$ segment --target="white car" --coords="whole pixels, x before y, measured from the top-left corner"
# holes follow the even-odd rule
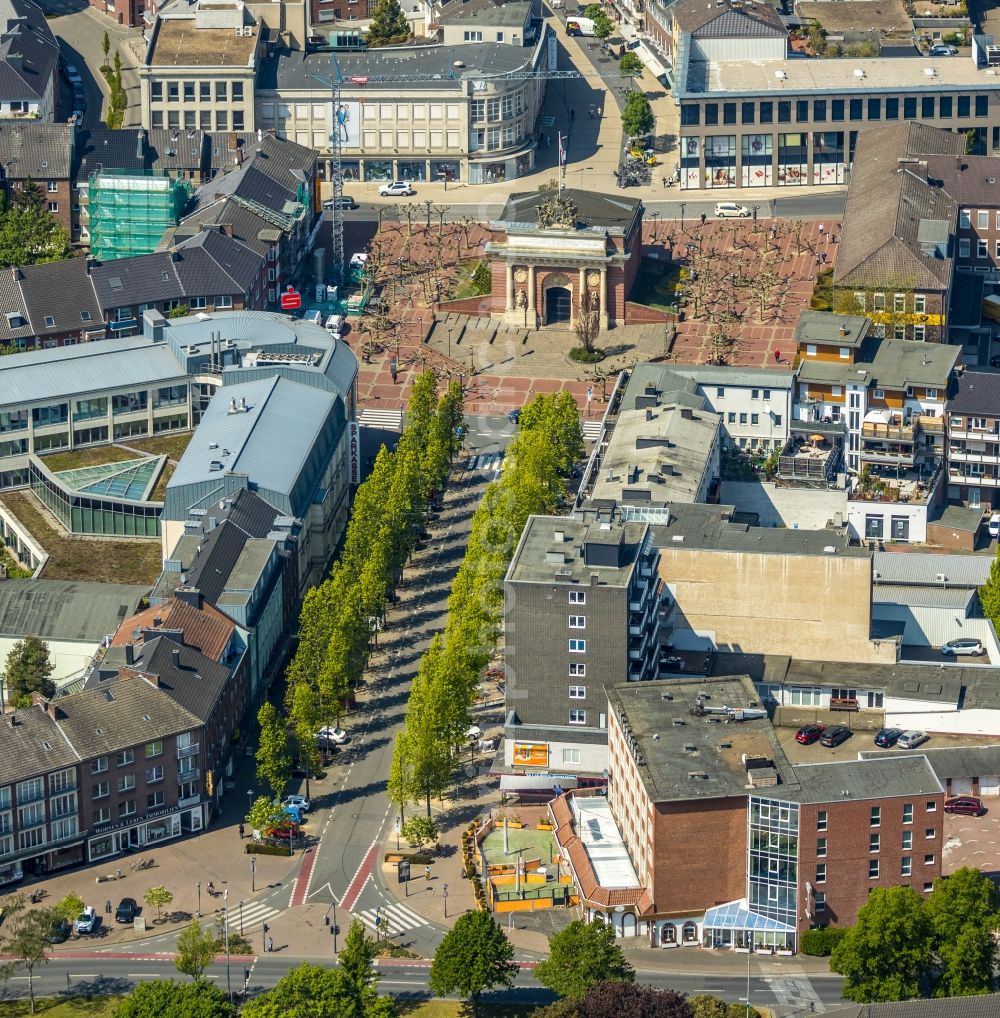
[[[715,205],[714,211],[714,215],[719,218],[734,217],[745,218],[751,215],[750,209],[746,206],[732,202],[720,202]]]
[[[338,727],[325,727],[320,729],[316,736],[317,740],[320,744],[327,744],[342,745],[346,743],[349,737],[345,731]]]
[[[291,807],[305,813],[310,812],[310,800],[306,797],[300,794],[293,794],[286,797],[282,805],[286,807]]]
[[[985,650],[983,643],[977,638],[961,638],[949,641],[941,646],[941,654],[944,656],[979,656],[983,654]]]
[[[90,906],[85,906],[82,913],[78,917],[75,922],[75,931],[79,934],[89,934],[95,931],[98,921],[96,910]]]
[[[465,737],[468,742],[481,740],[482,732],[479,726],[473,725],[465,732]]]
[[[380,196],[410,196],[415,193],[409,182],[403,181],[394,181],[380,187],[378,192]]]
[[[991,538],[996,538],[1000,537],[1000,513],[993,513],[990,517],[988,524],[988,533]]]

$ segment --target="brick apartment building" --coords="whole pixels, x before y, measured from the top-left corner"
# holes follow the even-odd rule
[[[870,888],[906,885],[928,892],[941,872],[943,788],[925,756],[915,754],[792,766],[781,748],[748,676],[728,676],[608,686],[609,804],[639,881],[652,899],[631,927],[654,944],[699,943],[713,947],[765,946],[793,950],[802,931],[816,926],[852,924]]]
[[[1000,508],[1000,375],[993,372],[970,370],[960,374],[954,396],[947,404],[948,436],[948,495],[970,506],[986,510]]]
[[[0,121],[0,177],[8,204],[29,181],[35,186],[44,205],[50,214],[70,237],[72,233],[72,168],[74,157],[75,129],[71,124],[46,123],[42,121]]]

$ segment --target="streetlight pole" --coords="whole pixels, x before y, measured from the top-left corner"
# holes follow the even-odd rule
[[[658,219],[661,213],[657,210],[653,210],[651,214],[653,222],[652,238],[654,245],[657,239],[657,231]]]
[[[448,891],[448,885],[444,883],[443,888],[444,910],[444,918],[448,917],[447,909]]]
[[[224,891],[224,933],[226,957],[226,967],[227,989],[230,1005],[233,1001],[231,981],[229,939],[228,912],[228,889]]]
[[[679,202],[680,212],[680,226],[682,233],[684,228],[684,217],[686,205],[685,201]]]
[[[201,907],[201,882],[200,880],[196,882],[197,894],[197,917],[200,918],[202,914]]]
[[[252,893],[255,893],[255,856],[251,855],[251,887]]]
[[[760,205],[755,203],[750,206],[752,211],[754,228],[756,228],[757,222],[758,213]]]
[[[239,913],[240,935],[242,937],[244,936],[243,917],[243,906],[244,902],[241,900],[239,903]]]

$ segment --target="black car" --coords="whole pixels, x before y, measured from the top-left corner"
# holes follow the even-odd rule
[[[882,728],[877,734],[874,739],[875,745],[884,748],[890,748],[895,745],[899,738],[903,733],[903,729],[893,728]]]
[[[124,897],[120,902],[116,911],[116,922],[125,924],[134,922],[138,909],[137,902],[132,897]]]
[[[851,737],[852,733],[850,729],[841,725],[835,725],[826,729],[819,741],[821,746],[828,747],[837,747]]]
[[[328,211],[333,209],[337,206],[344,210],[353,210],[359,207],[357,202],[350,195],[343,195],[338,199],[332,198],[328,199],[323,202],[323,209]]]

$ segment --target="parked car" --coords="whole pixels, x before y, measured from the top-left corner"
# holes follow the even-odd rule
[[[949,56],[956,55],[958,51],[957,47],[945,44],[936,44],[930,48],[930,55],[935,56]]]
[[[1000,367],[1000,355],[995,355],[990,358],[989,363],[991,367]]]
[[[875,745],[884,748],[889,748],[895,745],[898,740],[903,733],[903,730],[896,728],[882,728],[877,734],[874,739]]]
[[[379,196],[410,196],[415,193],[409,182],[403,181],[394,181],[390,183],[382,185],[379,189]]]
[[[745,218],[751,216],[751,211],[747,206],[732,202],[720,202],[715,204],[714,215],[720,218],[733,217]]]
[[[339,205],[340,209],[351,210],[356,209],[359,207],[357,202],[350,195],[343,195],[338,199],[333,198],[323,201],[323,209],[328,211],[332,210]]]
[[[67,921],[63,919],[55,919],[46,938],[47,942],[53,944],[57,944],[65,942],[69,938],[71,931],[71,924]]]
[[[68,81],[73,84],[82,84],[82,79],[77,68],[73,65],[67,64],[64,68],[65,75]]]
[[[897,741],[897,747],[905,749],[910,749],[918,747],[928,741],[930,737],[926,732],[918,730],[910,730],[904,731]]]
[[[138,906],[136,900],[130,897],[123,897],[119,903],[115,915],[117,923],[125,924],[134,922],[136,916],[138,912]]]
[[[293,838],[298,838],[302,836],[302,832],[300,826],[291,820],[282,820],[272,826],[266,828],[264,834],[266,838],[287,841]]]
[[[820,739],[821,746],[833,748],[840,745],[852,736],[852,731],[844,725],[833,725],[825,731]]]
[[[468,741],[478,741],[482,736],[482,732],[479,726],[475,725],[471,725],[465,733],[465,739]]]
[[[509,410],[506,416],[508,421],[515,424],[519,423],[521,412],[520,407]]]
[[[79,934],[89,934],[95,931],[99,921],[96,911],[92,906],[85,906],[82,912],[75,921],[75,931]]]
[[[990,538],[1000,538],[1000,513],[993,513],[990,517],[988,524],[988,531]]]
[[[985,653],[985,649],[982,641],[976,638],[963,638],[950,641],[942,645],[941,650],[941,654],[945,656],[978,656]]]
[[[309,812],[311,804],[309,799],[305,796],[300,794],[292,794],[285,798],[283,805],[288,806],[293,806],[297,808],[302,812]]]
[[[825,731],[825,725],[817,723],[801,727],[796,733],[795,740],[802,745],[809,745],[819,740]]]
[[[302,810],[298,806],[287,804],[282,804],[282,817],[284,821],[289,821],[296,825],[300,825],[305,823]]]
[[[349,738],[346,732],[342,729],[338,727],[324,727],[317,732],[317,741],[321,744],[327,744],[342,745],[346,743]]]
[[[975,816],[982,816],[986,811],[983,802],[980,798],[973,796],[957,796],[945,800],[944,807],[944,811],[948,813]]]

